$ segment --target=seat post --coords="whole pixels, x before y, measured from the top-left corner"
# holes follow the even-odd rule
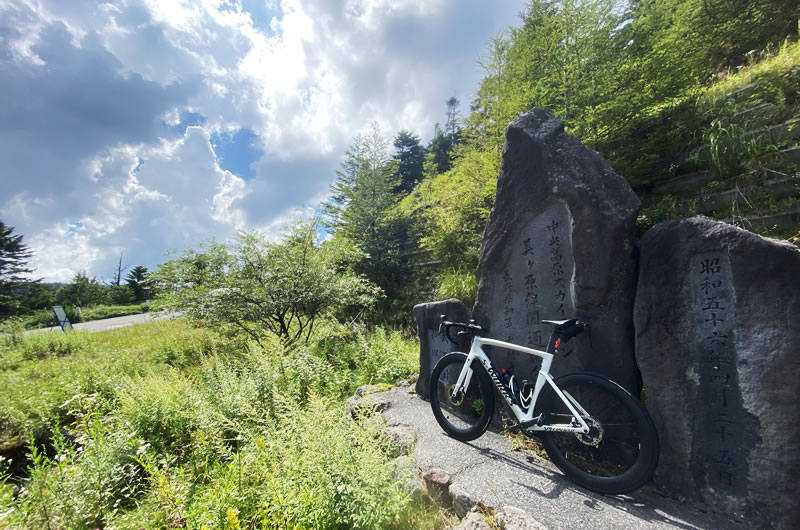
[[[558,336],[559,327],[555,326],[552,331],[545,351],[548,353],[554,354],[556,353],[555,348],[555,344],[557,340]]]

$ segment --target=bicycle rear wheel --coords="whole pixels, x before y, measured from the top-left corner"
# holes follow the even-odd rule
[[[604,494],[622,494],[636,490],[650,480],[657,464],[659,453],[658,435],[653,422],[643,405],[622,387],[602,376],[584,373],[566,375],[557,379],[556,384],[568,398],[574,399],[589,414],[582,417],[592,430],[587,434],[564,432],[537,432],[549,457],[569,478],[582,487]],[[573,416],[567,407],[551,388],[542,397],[542,407],[537,409],[544,412],[545,424],[570,424]]]
[[[438,361],[431,374],[430,385],[431,405],[435,418],[448,435],[462,441],[469,441],[481,436],[488,426],[492,416],[494,407],[494,395],[491,381],[484,367],[477,361],[472,363],[472,375],[468,386],[453,395],[455,385],[467,359],[467,354],[455,352],[447,355]]]

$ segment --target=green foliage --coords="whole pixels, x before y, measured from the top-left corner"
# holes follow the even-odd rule
[[[453,268],[449,268],[440,275],[435,295],[437,300],[442,300],[454,298],[462,301],[467,308],[471,308],[474,304],[477,296],[478,282],[476,274],[474,271]]]
[[[705,135],[705,139],[709,149],[712,167],[716,176],[721,178],[734,177],[747,170],[746,163],[764,152],[757,137],[747,137],[745,128],[734,123],[724,124],[719,120],[714,120]]]
[[[23,235],[14,234],[14,227],[7,226],[0,220],[0,322],[18,311],[20,304],[18,289],[32,283],[25,275],[33,271],[26,266],[33,253],[23,241]]]
[[[660,222],[684,218],[694,214],[693,209],[682,205],[679,199],[673,195],[665,195],[652,205],[647,206],[642,209],[637,219],[637,231],[639,237],[643,236],[645,232]]]
[[[124,285],[114,285],[109,287],[109,292],[108,296],[111,303],[115,305],[123,305],[133,303],[136,298],[133,290],[130,286]]]
[[[0,512],[12,528],[94,528],[221,527],[406,528],[414,524],[432,528],[442,523],[440,513],[431,506],[418,504],[397,484],[380,421],[355,422],[344,414],[343,401],[359,384],[391,382],[415,369],[419,347],[396,332],[342,326],[334,321],[320,323],[308,351],[283,349],[277,337],[267,335],[260,345],[243,337],[224,338],[209,330],[189,328],[181,321],[159,322],[100,333],[69,356],[20,361],[0,371],[0,381],[8,391],[1,399],[0,439],[20,433],[38,442],[29,446],[30,465],[18,496],[0,495]],[[163,353],[183,349],[185,361],[176,367]],[[44,427],[36,435],[33,419],[49,408],[55,412],[37,421]],[[19,356],[24,347],[10,343],[4,356]],[[50,438],[47,452],[38,443]],[[76,443],[69,444],[61,429]]]
[[[155,286],[161,289],[169,303],[183,311],[194,321],[207,325],[228,327],[247,334],[261,344],[265,331],[278,335],[285,344],[308,341],[317,318],[330,312],[349,307],[369,307],[378,296],[378,290],[367,281],[340,266],[340,257],[335,254],[336,246],[321,247],[316,244],[317,233],[314,223],[295,223],[279,243],[271,243],[258,233],[240,233],[235,243],[227,246],[210,243],[206,250],[188,250],[181,257],[161,266],[151,276]]]
[[[425,150],[420,144],[420,139],[417,135],[406,130],[401,130],[395,138],[393,145],[395,149],[395,153],[392,158],[396,164],[397,172],[400,183],[394,191],[396,193],[405,194],[412,190],[416,184],[422,180],[423,174],[423,163],[425,154]]]
[[[417,216],[422,246],[432,251],[435,258],[445,265],[476,268],[482,235],[494,198],[500,159],[496,153],[476,150],[464,146],[458,150],[453,168],[445,173],[426,180],[401,204],[400,211]]]
[[[72,283],[65,285],[58,289],[56,296],[57,301],[64,306],[83,307],[105,303],[108,298],[108,292],[106,288],[97,281],[95,277],[89,278],[85,271],[79,271],[73,278]]]
[[[126,277],[127,287],[129,287],[133,294],[133,301],[141,302],[150,297],[150,283],[147,277],[148,273],[148,269],[140,264],[131,269]]]

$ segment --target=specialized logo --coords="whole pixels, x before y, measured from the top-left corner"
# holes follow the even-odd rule
[[[506,401],[510,404],[514,403],[514,399],[505,384],[502,383],[497,373],[491,365],[486,366],[487,371],[497,387],[500,389],[502,395]]]

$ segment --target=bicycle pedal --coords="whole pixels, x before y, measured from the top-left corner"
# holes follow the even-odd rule
[[[514,433],[519,432],[523,429],[522,424],[518,423],[515,424],[507,427],[506,426],[504,430],[510,433]]]

